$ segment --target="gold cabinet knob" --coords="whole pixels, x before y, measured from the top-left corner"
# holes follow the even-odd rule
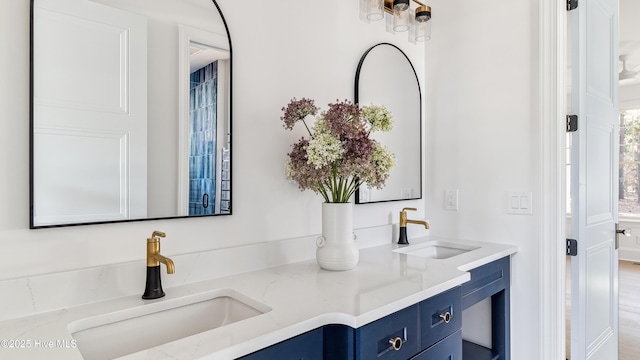
[[[450,312],[448,311],[439,315],[442,320],[446,323],[448,323],[450,322],[452,317]]]
[[[394,350],[398,351],[402,347],[403,341],[400,337],[396,337],[396,338],[389,339],[389,342]]]

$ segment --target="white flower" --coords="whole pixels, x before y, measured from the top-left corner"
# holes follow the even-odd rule
[[[372,105],[362,107],[361,111],[361,115],[366,121],[370,126],[370,131],[380,131],[387,132],[393,129],[393,125],[392,120],[392,116],[388,109],[383,106],[378,106]]]
[[[292,163],[291,158],[287,157],[285,161],[285,165],[284,169],[286,178],[289,180],[293,179],[295,171]]]
[[[378,144],[377,145],[372,154],[372,160],[377,166],[379,174],[388,175],[391,169],[395,164],[395,156],[389,149],[382,145]]]
[[[318,169],[324,166],[328,165],[341,158],[344,151],[340,140],[327,133],[319,133],[309,141],[309,144],[307,150],[308,163],[314,165],[316,169]]]

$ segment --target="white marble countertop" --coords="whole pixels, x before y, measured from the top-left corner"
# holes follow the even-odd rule
[[[83,359],[68,329],[69,323],[94,316],[169,300],[216,289],[232,289],[272,309],[266,313],[122,357],[122,359],[233,359],[327,324],[342,324],[357,328],[468,281],[470,277],[466,271],[517,252],[517,247],[511,245],[452,240],[451,241],[480,247],[475,250],[445,259],[432,259],[392,252],[399,246],[390,244],[361,249],[359,265],[351,271],[336,272],[321,270],[314,259],[164,289],[167,295],[163,298],[151,301],[141,299],[139,295],[103,301],[7,320],[0,323],[0,358],[23,359]],[[437,238],[411,239],[412,245]],[[173,326],[177,324],[157,324],[161,327]]]

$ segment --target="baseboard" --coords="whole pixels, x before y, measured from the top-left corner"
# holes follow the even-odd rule
[[[619,248],[619,259],[622,260],[637,262],[640,262],[640,249]]]

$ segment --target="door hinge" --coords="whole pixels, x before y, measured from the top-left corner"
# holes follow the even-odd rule
[[[574,132],[578,130],[578,116],[576,115],[567,115],[566,118],[566,132]]]
[[[567,11],[570,11],[576,9],[578,6],[578,0],[567,0]]]
[[[577,249],[578,243],[577,245],[577,240],[573,239],[566,239],[566,255],[572,256],[576,256],[577,254]]]

